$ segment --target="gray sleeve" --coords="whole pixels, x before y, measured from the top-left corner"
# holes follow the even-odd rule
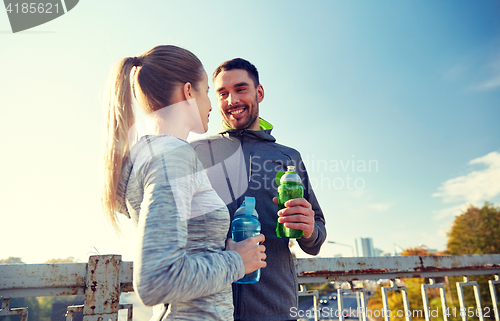
[[[197,176],[193,175],[196,159],[192,157],[188,160],[180,158],[176,159],[169,154],[167,158],[162,155],[155,157],[143,167],[141,175],[144,194],[139,217],[138,230],[139,241],[138,254],[134,264],[134,286],[141,300],[147,305],[155,305],[161,303],[172,303],[189,300],[219,292],[244,275],[244,268],[242,258],[235,251],[205,251],[187,254],[188,220],[182,218],[189,217],[190,206],[193,195],[199,183]],[[200,237],[199,234],[191,237]]]

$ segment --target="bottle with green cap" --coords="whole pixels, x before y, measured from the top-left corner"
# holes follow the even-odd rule
[[[299,175],[295,172],[295,166],[287,166],[287,172],[278,172],[276,178],[276,182],[278,185],[278,210],[285,208],[285,203],[289,200],[303,197],[303,187],[301,183],[301,179]],[[277,236],[283,238],[301,238],[303,235],[303,231],[298,229],[293,229],[285,227],[284,223],[277,222],[276,231]]]
[[[250,237],[257,236],[261,231],[261,225],[258,219],[258,215],[255,209],[255,197],[245,197],[245,200],[235,213],[231,226],[232,240],[236,242],[242,241]],[[257,283],[260,278],[260,269],[245,275],[244,277],[234,282],[236,283],[243,284],[248,284]]]

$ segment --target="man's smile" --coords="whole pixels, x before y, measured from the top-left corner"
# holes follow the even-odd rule
[[[243,116],[244,115],[242,115],[245,110],[247,110],[247,107],[245,106],[237,106],[237,107],[226,110],[228,111],[226,112],[234,118],[239,118]]]

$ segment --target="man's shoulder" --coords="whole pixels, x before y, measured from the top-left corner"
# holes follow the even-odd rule
[[[217,135],[213,135],[202,138],[197,139],[189,142],[189,143],[192,147],[196,149],[197,145],[198,146],[206,145],[212,142],[224,139],[223,135],[219,134],[215,134]]]
[[[239,146],[240,144],[238,140],[228,136],[220,134],[209,136],[205,138],[194,140],[189,143],[194,150],[198,152],[209,149],[233,149],[229,147],[232,145]]]
[[[301,157],[301,156],[300,152],[296,149],[292,147],[288,146],[279,143],[273,142],[275,143],[272,143],[274,147],[287,155],[293,157]]]
[[[215,135],[206,138],[197,140],[190,142],[191,147],[192,147],[205,168],[212,166],[226,160],[231,159],[236,156],[241,154],[242,150],[240,142],[236,139],[223,135]],[[240,159],[237,156],[236,159]]]

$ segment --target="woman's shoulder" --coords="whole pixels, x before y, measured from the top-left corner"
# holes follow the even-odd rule
[[[186,142],[170,135],[152,135],[143,137],[131,148],[130,158],[134,168],[137,172],[148,171],[154,171],[160,169],[168,169],[170,173],[171,178],[188,176],[198,172],[204,168],[198,164],[199,162],[196,153],[192,147]]]
[[[189,145],[187,142],[173,136],[165,134],[159,135],[146,135],[141,137],[133,146],[130,150],[141,150],[154,148],[154,150],[163,151],[169,151],[184,146]]]
[[[169,135],[145,135],[131,148],[130,153],[131,158],[134,163],[139,161],[141,162],[164,156],[168,158],[176,158],[191,159],[196,156],[194,149],[185,141]]]

